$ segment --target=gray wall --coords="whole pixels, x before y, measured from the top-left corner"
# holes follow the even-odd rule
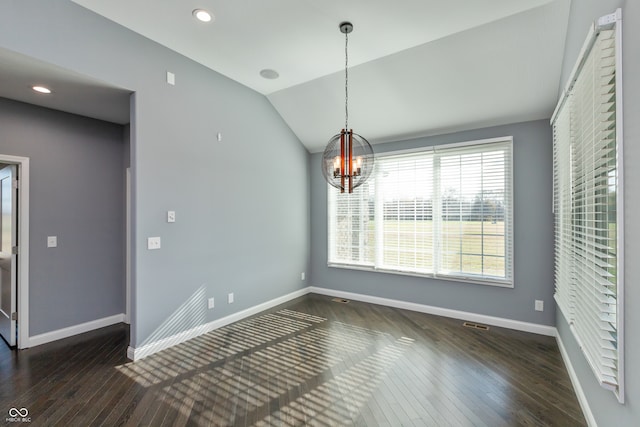
[[[91,12],[67,0],[3,2],[0,8],[0,46],[45,61],[135,92],[131,125],[131,161],[133,177],[134,243],[134,263],[132,345],[136,347],[300,289],[306,282],[300,281],[300,272],[308,270],[309,250],[309,183],[308,154],[265,97]],[[162,237],[162,250],[146,250],[146,239],[151,236]],[[167,224],[165,213],[169,210],[177,211],[177,223]],[[169,86],[165,81],[167,70],[176,74],[176,86]],[[206,310],[206,297],[216,297],[215,310]],[[226,292],[235,292],[235,304],[226,304]],[[223,133],[223,143],[216,142],[216,132]]]
[[[374,146],[376,153],[412,148],[506,136],[514,136],[514,188],[515,264],[514,268],[515,284],[513,289],[382,273],[360,271],[327,267],[327,186],[320,172],[320,153],[312,155],[311,209],[312,213],[312,249],[311,284],[321,287],[382,297],[546,325],[554,325],[555,305],[553,299],[553,219],[551,211],[552,190],[552,144],[551,129],[548,121],[536,121],[378,145]],[[545,300],[545,312],[535,312],[534,299]]]
[[[598,17],[612,12],[619,6],[623,11],[623,103],[624,137],[625,221],[625,319],[625,350],[624,355],[626,362],[625,382],[626,386],[626,401],[624,405],[619,404],[614,394],[600,387],[595,378],[573,336],[562,313],[558,310],[556,317],[559,336],[564,344],[598,426],[640,426],[640,367],[637,363],[640,359],[640,335],[637,330],[640,320],[640,286],[640,263],[640,224],[637,220],[640,216],[640,193],[637,186],[640,181],[640,170],[637,166],[640,162],[640,124],[638,120],[640,116],[640,47],[640,5],[637,1],[603,0],[575,0],[572,2],[571,19],[567,39],[565,60],[563,75],[568,78],[586,36],[588,27]]]
[[[30,291],[29,323],[31,336],[124,312],[124,201],[123,126],[112,124],[0,98],[0,154],[30,157]],[[58,236],[58,248],[46,248],[47,236]]]

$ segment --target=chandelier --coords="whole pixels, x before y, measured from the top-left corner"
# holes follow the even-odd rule
[[[324,151],[322,161],[322,172],[325,179],[330,185],[339,189],[341,193],[345,192],[352,193],[354,189],[363,184],[369,177],[373,169],[374,159],[373,149],[368,141],[348,127],[348,34],[352,32],[354,26],[349,22],[344,22],[339,25],[340,30],[345,36],[345,127],[330,139]]]

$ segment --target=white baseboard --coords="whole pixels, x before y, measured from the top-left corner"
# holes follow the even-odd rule
[[[181,343],[198,336],[261,312],[309,293],[309,288],[304,288],[299,290],[254,306],[222,318],[157,341],[143,345],[137,348],[129,347],[127,350],[127,357],[131,360],[136,361],[157,352]]]
[[[308,289],[310,293],[315,293],[330,296],[354,300],[408,310],[458,319],[527,332],[550,336],[556,336],[556,327],[508,319],[474,313],[421,304],[398,300],[379,297],[336,290],[311,286]]]
[[[349,299],[414,311],[470,321],[549,336],[557,336],[555,327],[461,311],[397,300],[318,287],[310,286],[246,309],[241,311],[160,340],[135,348],[130,346],[127,350],[127,357],[134,361],[201,335],[307,294],[312,293]],[[27,348],[40,345],[79,334],[126,321],[125,313],[104,318],[30,337]],[[566,353],[562,354],[568,366],[570,366]],[[559,340],[561,351],[565,350]],[[574,380],[575,372],[571,378]]]
[[[559,334],[556,337],[556,339],[561,355],[570,377],[573,387],[586,420],[589,427],[598,427],[594,417],[577,375],[574,369],[568,354]]]
[[[124,322],[125,316],[124,314],[118,314],[112,316],[87,322],[69,327],[29,337],[28,345],[23,348],[33,347],[58,340],[66,338],[101,328]]]
[[[470,321],[549,336],[557,336],[555,327],[484,315],[403,301],[310,286],[241,311],[154,342],[145,344],[139,347],[128,347],[127,352],[127,358],[135,361],[193,338],[273,307],[309,293],[314,293],[366,302],[414,311]]]

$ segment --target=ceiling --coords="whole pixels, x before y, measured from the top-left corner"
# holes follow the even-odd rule
[[[355,25],[349,38],[349,126],[373,143],[550,117],[557,99],[570,0],[397,0],[393,2],[378,0],[233,0],[72,0],[77,3],[265,95],[305,146],[312,152],[322,151],[327,140],[344,126],[344,35],[339,32],[338,24],[347,19]],[[216,18],[210,23],[196,22],[191,13],[196,8],[208,9]],[[279,74],[279,79],[269,80],[260,76],[261,69],[275,69]],[[26,59],[13,57],[15,63]],[[80,82],[91,83],[76,75]],[[0,60],[7,54],[0,51]]]
[[[129,123],[130,117],[129,91],[48,63],[5,49],[0,49],[0,97],[11,99],[84,116],[121,124]],[[40,94],[30,89],[35,85],[41,85],[56,89],[50,94]]]

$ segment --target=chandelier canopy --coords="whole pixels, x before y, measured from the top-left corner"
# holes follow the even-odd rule
[[[345,34],[345,127],[330,139],[324,151],[322,159],[322,172],[325,179],[329,184],[339,189],[343,194],[346,190],[351,194],[354,189],[363,184],[370,177],[374,163],[374,154],[370,143],[363,137],[348,127],[348,34],[352,32],[354,26],[349,22],[342,22],[339,27],[341,32]]]

